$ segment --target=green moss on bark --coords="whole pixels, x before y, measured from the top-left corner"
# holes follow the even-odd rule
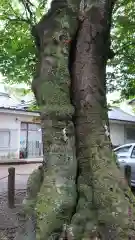
[[[62,121],[61,124],[55,121],[55,128],[52,124],[53,134],[54,138],[52,140],[48,160],[46,164],[46,171],[44,176],[44,180],[39,193],[38,196],[35,211],[36,209],[37,223],[37,239],[43,240],[44,239],[49,239],[53,234],[59,236],[62,230],[63,224],[69,224],[76,204],[76,182],[75,184],[77,170],[77,166],[74,149],[74,141],[73,137],[67,138],[67,140],[64,140],[63,131],[63,125]],[[65,125],[66,129],[69,127]]]
[[[34,211],[34,207],[36,202],[37,195],[40,190],[40,188],[42,184],[44,173],[43,167],[41,165],[39,168],[33,171],[31,175],[30,175],[28,179],[26,192],[26,196],[23,202],[23,211],[25,216],[29,215]]]

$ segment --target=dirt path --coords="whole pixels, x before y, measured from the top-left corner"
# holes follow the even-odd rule
[[[20,165],[0,165],[0,194],[6,191],[7,191],[8,172],[8,168],[11,167],[15,167],[15,174],[16,172],[15,181],[15,188],[18,189],[25,189],[26,184],[28,179],[28,177],[32,172],[34,169],[38,168],[39,165],[42,165],[40,164],[24,164]]]
[[[15,208],[12,209],[8,208],[8,203],[7,198],[8,200],[7,191],[7,182],[8,178],[3,178],[7,176],[8,176],[8,169],[9,165],[7,166],[0,166],[0,238],[1,240],[5,240],[4,236],[5,237],[8,237],[8,240],[13,240],[15,235],[15,233],[20,226],[18,224],[18,214],[21,209],[22,202],[25,196],[26,192],[26,186],[27,180],[31,172],[35,169],[42,164],[27,164],[23,165],[16,165],[11,167],[15,167],[16,174],[15,183],[15,189],[16,187],[15,194]]]

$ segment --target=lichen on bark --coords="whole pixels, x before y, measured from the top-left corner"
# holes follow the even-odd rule
[[[42,184],[44,176],[44,170],[42,164],[40,167],[32,172],[29,177],[27,183],[26,196],[23,202],[23,210],[26,215],[28,214],[29,215],[31,214],[33,210],[36,203],[36,199],[39,191],[40,191],[40,188]]]
[[[73,36],[76,31],[78,22],[77,21],[77,14],[74,10],[74,6],[66,0],[58,3],[58,0],[52,0],[52,6],[54,5],[54,9],[52,8],[41,20],[35,27],[36,36],[39,42],[39,63],[37,67],[37,71],[32,83],[32,88],[35,94],[36,99],[39,106],[44,108],[44,113],[51,114],[53,113],[59,115],[68,113],[72,115],[74,110],[70,102],[70,96],[69,92],[70,86],[70,77],[68,69],[69,43]]]
[[[69,43],[76,31],[78,22],[77,19],[77,1],[75,5],[73,1],[61,1],[53,0],[50,10],[46,16],[42,18],[40,22],[35,27],[36,37],[38,38],[39,46],[38,45],[39,52],[39,62],[36,74],[32,84],[32,87],[41,110],[41,121],[43,133],[44,153],[44,161],[45,171],[43,183],[37,198],[35,209],[37,223],[36,232],[37,239],[52,239],[56,237],[60,237],[63,226],[69,224],[76,204],[76,180],[77,166],[75,153],[74,134],[74,127],[72,123],[72,117],[74,113],[74,108],[70,101],[70,87],[71,81],[68,68],[69,54]]]
[[[69,224],[70,220],[76,204],[76,161],[74,145],[74,140],[70,137],[65,141],[63,137],[63,131],[62,133],[64,127],[68,128],[68,126],[63,126],[63,122],[54,120],[56,121],[52,122],[52,126],[51,128],[53,137],[49,152],[48,161],[46,164],[46,170],[42,186],[40,192],[39,192],[35,210],[36,210],[37,222],[37,239],[48,239],[52,236],[59,236],[61,233],[63,224]]]

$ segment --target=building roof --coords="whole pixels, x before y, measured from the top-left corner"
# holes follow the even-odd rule
[[[15,95],[12,94],[10,95],[5,88],[4,88],[2,92],[0,90],[0,107],[9,108],[13,108],[17,109],[18,107],[18,109],[27,108],[31,105],[29,104],[33,104],[34,102],[34,97],[31,97],[28,101],[28,98],[25,102],[24,98],[22,101],[20,98],[20,100],[13,96]],[[26,94],[25,98],[27,96]]]
[[[14,107],[18,104],[19,104],[19,101],[18,101],[13,98],[11,98],[9,94],[5,92],[0,92],[0,107],[6,107],[4,108],[8,107],[7,108],[11,106],[15,106]]]
[[[40,114],[40,112],[38,111],[34,111],[22,108],[23,109],[18,108],[8,107],[9,108],[5,107],[0,107],[0,113],[8,114],[25,115],[35,116],[39,116]]]
[[[0,92],[0,96],[4,96],[5,97],[10,98],[9,94],[4,92]]]
[[[111,108],[108,112],[108,116],[110,120],[124,121],[131,122],[135,122],[135,116],[129,114],[125,112],[119,108],[118,107],[115,107]]]

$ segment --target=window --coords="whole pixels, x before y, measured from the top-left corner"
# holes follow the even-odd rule
[[[23,123],[22,121],[21,126],[21,130],[27,130],[27,123]]]
[[[22,122],[21,125],[21,130],[27,130],[27,127],[29,131],[39,131],[41,129],[41,125],[40,124],[32,123],[28,123]]]
[[[8,130],[0,130],[0,148],[8,148],[10,144],[10,131]]]
[[[127,153],[131,147],[131,145],[130,145],[128,146],[127,146],[120,148],[115,151],[116,154],[123,153]]]
[[[31,131],[37,131],[41,128],[40,124],[28,124],[28,130]]]
[[[36,148],[39,148],[39,141],[36,141]]]
[[[135,146],[132,151],[131,157],[134,158],[135,158]]]
[[[25,154],[25,157],[35,157],[41,156],[41,147],[42,137],[41,126],[40,124],[32,123],[22,122],[21,124],[21,128],[20,145],[20,149],[21,151],[24,150],[27,152],[27,156]]]
[[[127,133],[127,139],[130,140],[135,140],[135,128],[128,128],[126,129]]]

